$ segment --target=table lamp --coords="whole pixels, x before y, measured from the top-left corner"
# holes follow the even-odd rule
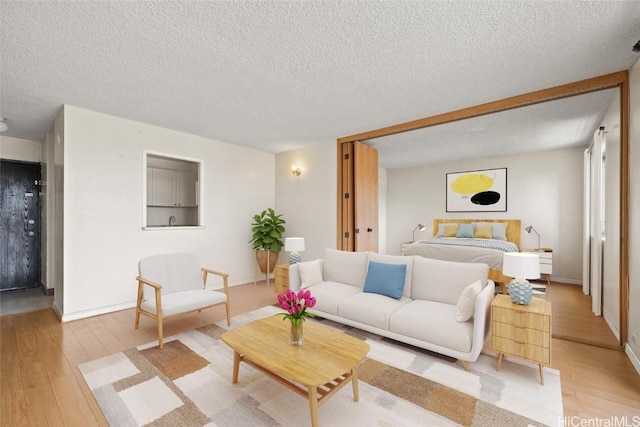
[[[540,251],[540,235],[535,228],[531,225],[530,225],[526,227],[525,230],[528,234],[531,234],[532,230],[537,236],[538,240],[538,245],[536,249],[536,250]]]
[[[301,257],[299,253],[305,250],[305,242],[304,238],[298,237],[285,238],[285,251],[290,252],[288,259],[289,264],[293,264],[301,262]]]
[[[540,266],[539,255],[531,253],[516,252],[504,253],[502,274],[513,278],[508,287],[508,292],[512,300],[515,304],[526,305],[529,303],[532,297],[532,288],[527,279],[536,279],[540,277]]]
[[[416,228],[413,231],[413,238],[412,242],[415,242],[415,233],[417,230],[422,231],[426,230],[427,227],[425,225],[419,224],[418,224]]]

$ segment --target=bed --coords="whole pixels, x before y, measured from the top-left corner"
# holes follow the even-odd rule
[[[502,274],[502,260],[505,252],[519,252],[520,243],[521,221],[517,219],[434,219],[433,226],[433,238],[419,240],[406,247],[405,254],[410,255],[417,255],[429,258],[465,262],[475,262],[488,264],[490,268],[488,278],[498,284],[501,288],[502,292],[506,294],[506,284],[512,279]],[[476,224],[476,230],[486,238],[478,238],[470,235],[466,238],[452,236],[452,230],[456,229],[456,235],[460,224]],[[499,229],[504,229],[504,240],[492,238],[501,233]],[[487,228],[491,234],[491,238],[487,238]],[[446,235],[451,237],[439,236],[439,232]]]

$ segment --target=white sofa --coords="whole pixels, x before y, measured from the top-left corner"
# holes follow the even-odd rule
[[[317,301],[316,306],[310,311],[322,317],[458,359],[463,362],[466,369],[470,369],[469,363],[477,360],[489,332],[489,308],[494,295],[495,284],[487,279],[489,267],[485,264],[452,262],[425,258],[418,256],[399,256],[385,255],[369,252],[351,252],[327,249],[324,259],[291,265],[289,269],[290,289],[308,288]],[[380,280],[397,283],[402,280],[400,270],[405,270],[404,283],[399,283],[399,288],[390,291],[393,297],[380,294],[387,293],[387,289],[380,289]]]

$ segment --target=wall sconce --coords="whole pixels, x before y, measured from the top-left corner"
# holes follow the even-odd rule
[[[291,172],[293,176],[298,177],[300,176],[301,172],[301,171],[300,167],[299,167],[294,164],[294,165],[291,166]]]
[[[538,237],[538,245],[536,249],[537,250],[539,251],[540,249],[540,234],[536,231],[532,225],[530,225],[525,228],[525,231],[529,234],[533,231]]]
[[[415,242],[415,231],[420,230],[418,231],[422,231],[426,230],[427,227],[425,225],[419,224],[418,224],[416,228],[413,231],[413,238],[412,242]]]

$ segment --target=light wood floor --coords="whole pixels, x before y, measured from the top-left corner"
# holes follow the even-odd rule
[[[77,367],[79,364],[155,340],[156,330],[153,320],[142,318],[140,330],[133,330],[134,310],[127,310],[62,324],[51,309],[0,316],[0,379],[1,413],[0,426],[81,426],[108,425]],[[553,367],[561,370],[564,415],[568,417],[575,416],[585,418],[623,416],[640,416],[640,377],[622,351],[595,347],[583,344],[553,339]],[[232,316],[276,302],[272,283],[268,289],[263,281],[253,284],[231,287]],[[224,319],[224,308],[218,307],[165,322],[165,337]]]

